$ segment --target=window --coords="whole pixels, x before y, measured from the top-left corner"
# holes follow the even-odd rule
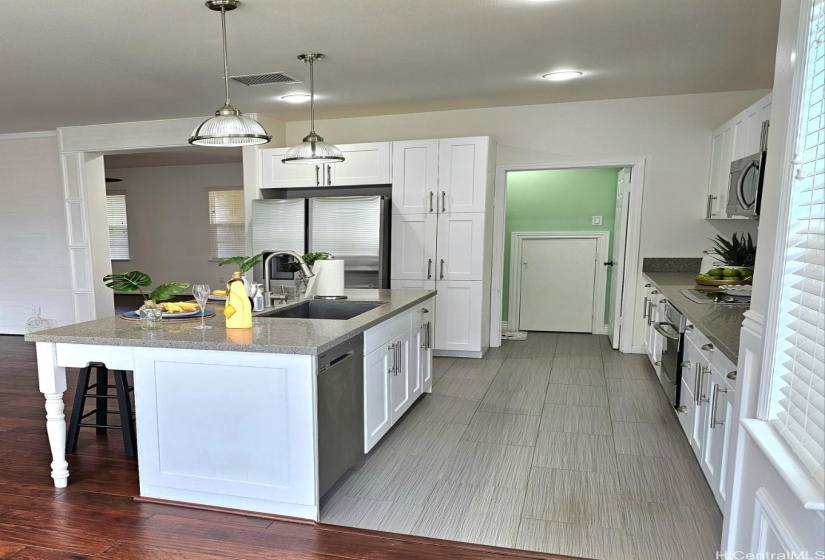
[[[246,254],[245,241],[244,198],[242,190],[237,189],[231,190],[209,190],[209,207],[211,260],[221,260],[228,257]]]
[[[311,208],[311,227],[310,252],[327,252],[338,258],[346,259],[348,269],[377,270],[379,253],[379,235],[381,211],[381,196],[355,196],[347,197],[313,198]]]
[[[128,225],[126,207],[126,192],[110,192],[107,193],[106,200],[107,218],[109,234],[110,256],[111,260],[129,260],[130,256],[129,250],[128,231]]]
[[[808,47],[804,70],[802,99],[795,153],[796,174],[791,186],[788,226],[774,368],[773,392],[769,419],[793,451],[820,484],[825,486],[825,371],[825,1],[818,0],[813,3],[813,8]]]

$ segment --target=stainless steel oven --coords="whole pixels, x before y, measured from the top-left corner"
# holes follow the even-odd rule
[[[760,151],[752,155],[731,162],[729,187],[726,212],[730,216],[742,216],[754,218],[758,217],[761,209],[761,195],[764,178],[764,169],[766,158],[767,133],[770,121],[764,121],[760,143]]]
[[[683,344],[682,340],[686,325],[686,318],[670,303],[666,301],[664,311],[663,320],[654,325],[655,330],[664,337],[665,341],[662,351],[661,362],[661,374],[660,381],[665,392],[674,407],[678,406],[679,400],[679,391],[681,383],[681,371],[680,365]]]

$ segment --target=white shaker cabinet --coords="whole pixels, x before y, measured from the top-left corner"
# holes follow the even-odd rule
[[[389,371],[391,399],[390,397],[392,423],[396,423],[421,393],[421,382],[418,378],[419,370],[418,362],[420,357],[417,348],[413,348],[412,330],[407,330],[390,343],[393,354]]]
[[[439,140],[418,140],[393,142],[392,147],[392,213],[397,214],[413,214],[438,213],[437,198],[439,194]]]
[[[437,260],[436,243],[438,220],[435,214],[397,214],[392,216],[392,225],[391,244],[392,248],[391,271],[391,279],[396,280],[408,280],[435,279]]]
[[[383,184],[391,184],[391,142],[369,143],[338,145],[346,160],[339,163],[326,165],[326,186],[337,186]]]
[[[466,352],[478,352],[482,350],[482,323],[479,313],[482,308],[482,282],[476,281],[441,281],[437,283],[436,312],[435,348],[439,350]]]
[[[644,327],[644,338],[645,352],[658,376],[661,377],[661,353],[664,343],[664,337],[656,331],[654,327],[658,321],[663,302],[665,301],[658,290],[651,284],[645,284],[645,296],[643,300],[642,316],[645,322]]]
[[[290,148],[268,148],[259,150],[261,161],[261,188],[279,188],[312,187],[320,185],[320,171],[316,165],[294,164],[284,164],[281,160]]]
[[[712,132],[711,147],[711,156],[708,187],[706,198],[705,219],[749,219],[743,216],[729,216],[726,211],[727,207],[730,170],[731,162],[754,154],[760,151],[762,140],[763,121],[769,121],[772,98],[770,93],[735,116]]]
[[[365,424],[365,452],[369,451],[389,430],[392,425],[391,402],[390,373],[395,352],[391,341],[368,354],[365,358],[364,364]]]
[[[436,279],[441,280],[482,280],[484,268],[485,218],[483,213],[442,214],[438,219],[437,254],[438,269]]]
[[[439,213],[473,213],[484,212],[487,208],[491,190],[487,188],[488,182],[488,173],[492,172],[490,148],[491,144],[490,139],[485,137],[446,139],[439,140],[439,189],[437,205]]]

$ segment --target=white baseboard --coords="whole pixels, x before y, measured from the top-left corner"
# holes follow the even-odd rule
[[[603,327],[601,332],[594,332],[594,334],[608,335],[611,331],[612,329],[611,325],[607,324],[606,323]]]
[[[501,324],[501,332],[503,333],[509,331],[509,328],[508,321],[502,321]]]
[[[630,353],[635,354],[646,354],[647,350],[645,346],[632,346],[630,352]]]

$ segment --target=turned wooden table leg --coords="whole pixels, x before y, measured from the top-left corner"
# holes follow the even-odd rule
[[[36,348],[38,367],[38,379],[40,392],[44,393],[47,423],[46,427],[52,456],[51,473],[56,488],[66,488],[69,474],[65,453],[66,437],[66,425],[64,411],[63,395],[67,387],[65,368],[58,366],[56,362],[56,352],[54,343],[37,342]]]

